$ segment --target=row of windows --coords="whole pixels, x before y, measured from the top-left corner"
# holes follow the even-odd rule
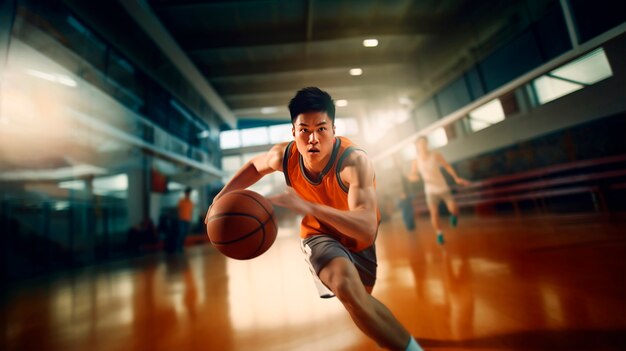
[[[532,99],[531,103],[536,106],[542,105],[610,77],[613,75],[607,56],[601,47],[573,61],[534,79],[519,90],[530,92]],[[436,129],[427,135],[430,146],[434,148],[445,146],[449,140],[456,138],[457,134],[456,130],[461,129],[463,133],[470,133],[477,132],[500,122],[509,116],[520,112],[519,104],[514,91],[492,100],[469,112],[468,115],[448,126]],[[230,149],[250,146],[274,144],[292,139],[291,130],[291,123],[273,126],[221,132],[220,141],[222,149]],[[252,153],[222,157],[222,165],[224,173],[223,182],[228,181],[237,170],[248,160],[258,154]],[[347,136],[358,133],[358,123],[355,118],[336,119],[337,134]],[[282,176],[274,175],[263,179],[254,190],[264,193],[268,192],[274,187],[283,184]],[[405,122],[407,118],[377,118],[374,120],[385,121],[388,128]],[[376,128],[369,128],[368,136],[375,138],[372,143],[384,135],[385,129],[380,126]],[[413,148],[404,148],[403,153],[404,158],[409,159],[415,157]]]
[[[276,125],[266,127],[262,127],[224,131],[220,133],[220,146],[222,150],[251,146],[270,145],[286,141],[292,140],[292,123]],[[336,131],[337,135],[347,136],[359,134],[359,126],[356,118],[337,118],[335,121]]]
[[[612,76],[612,70],[605,52],[601,47],[573,61],[534,79],[520,89],[531,92],[532,102],[534,106],[542,105],[596,83]],[[455,122],[463,132],[469,133],[479,131],[502,121],[507,117],[519,113],[519,107],[514,92],[492,100],[473,110],[464,118]],[[446,127],[439,128],[428,134],[429,144],[433,147],[440,147],[447,144],[448,140],[456,137],[455,125]]]
[[[48,50],[46,55],[130,109],[147,118],[176,137],[187,141],[190,145],[210,152],[217,148],[217,126],[214,133],[206,133],[212,129],[202,118],[198,117],[198,113],[205,113],[209,115],[214,113],[202,99],[198,99],[198,104],[193,112],[181,103],[167,91],[141,70],[137,68],[119,52],[67,10],[63,4],[57,1],[38,2],[20,1],[18,5],[18,16],[13,29],[14,36],[37,49],[39,44],[36,34],[42,32],[56,40],[56,44],[66,50]],[[42,47],[40,51],[47,49]]]
[[[230,149],[250,146],[271,145],[286,141],[293,140],[291,123],[277,125],[237,130],[224,131],[220,133],[220,142],[222,149]],[[241,168],[245,162],[260,154],[261,153],[243,153],[241,154],[231,155],[222,157],[222,166],[223,176],[222,181],[225,183],[232,178],[235,172]],[[264,195],[266,195],[284,185],[284,179],[282,173],[274,173],[262,178],[259,182],[250,187],[250,189]],[[358,134],[359,130],[358,121],[354,118],[337,118],[335,121],[336,131],[337,135],[348,136]]]
[[[515,38],[488,56],[456,80],[442,89],[411,112],[401,109],[396,110],[370,111],[369,117],[362,121],[368,131],[364,136],[367,142],[373,145],[380,139],[395,133],[388,133],[393,128],[400,140],[417,130],[425,128],[518,77],[572,49],[562,10],[558,3],[544,16]],[[611,66],[603,49],[599,48],[569,63],[536,78],[514,91],[506,93],[469,112],[466,116],[448,125],[433,131],[427,136],[432,147],[440,147],[446,145],[448,141],[462,135],[480,131],[528,109],[542,105],[612,76]],[[228,149],[279,142],[291,139],[290,125],[285,125],[285,133],[279,131],[280,126],[252,131],[231,131],[220,136],[222,148]],[[591,24],[597,16],[587,16],[580,6],[573,5],[580,42],[586,41],[619,23],[619,20],[612,21],[610,25],[591,26],[598,29],[583,35],[585,24]],[[226,179],[239,167],[226,171]],[[239,159],[237,164],[241,165],[241,156],[232,156]],[[407,148],[411,153],[414,148]]]
[[[560,67],[536,79],[532,83],[536,93],[539,104],[544,104],[560,97],[596,83],[613,75],[609,62],[603,49],[599,48],[588,54],[570,63]]]
[[[112,197],[123,199],[128,198],[129,183],[128,174],[115,174],[113,175],[104,175],[94,177],[91,181],[83,179],[75,179],[58,182],[58,188],[78,191],[86,191],[88,187],[93,195]],[[186,187],[186,185],[172,181],[168,181],[167,186],[167,191],[174,194],[174,196],[178,197]],[[192,190],[190,196],[192,200],[197,203],[198,199],[198,193],[196,190]],[[69,201],[65,201],[61,203],[69,205]],[[71,172],[75,171],[73,168]]]

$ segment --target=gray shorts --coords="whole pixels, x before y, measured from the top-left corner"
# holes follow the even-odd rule
[[[363,285],[368,287],[372,287],[376,280],[377,262],[375,244],[366,249],[356,253],[348,250],[337,240],[328,235],[316,235],[302,240],[301,245],[302,250],[305,255],[305,260],[308,264],[318,290],[320,297],[325,298],[333,297],[335,295],[319,280],[319,273],[331,260],[337,257],[344,257],[351,261],[355,266],[358,272]]]
[[[450,192],[451,191],[445,191],[441,193],[426,193],[426,199],[427,203],[430,207],[430,205],[438,206],[441,201],[443,201],[447,204],[455,200]]]

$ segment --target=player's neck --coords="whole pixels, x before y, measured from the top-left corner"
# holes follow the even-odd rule
[[[308,160],[305,158],[302,159],[305,173],[308,178],[312,180],[317,180],[324,169],[330,158],[330,154],[322,159],[318,160]]]

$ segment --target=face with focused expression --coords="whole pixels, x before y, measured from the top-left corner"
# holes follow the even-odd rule
[[[292,131],[296,144],[298,150],[302,156],[304,161],[304,165],[310,170],[316,172],[321,171],[328,161],[332,152],[334,143],[335,129],[333,122],[326,112],[313,111],[311,112],[301,113],[294,121]]]

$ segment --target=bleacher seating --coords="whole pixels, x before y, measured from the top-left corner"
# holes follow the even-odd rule
[[[565,163],[514,174],[475,181],[464,187],[455,185],[451,187],[459,208],[473,208],[478,212],[484,212],[486,208],[505,203],[511,204],[514,212],[519,214],[521,201],[531,203],[535,209],[541,211],[550,211],[546,203],[546,199],[578,194],[589,194],[589,200],[596,211],[604,211],[609,210],[605,197],[606,191],[621,191],[626,188],[626,154]],[[414,198],[414,206],[416,214],[427,212],[424,193]]]

